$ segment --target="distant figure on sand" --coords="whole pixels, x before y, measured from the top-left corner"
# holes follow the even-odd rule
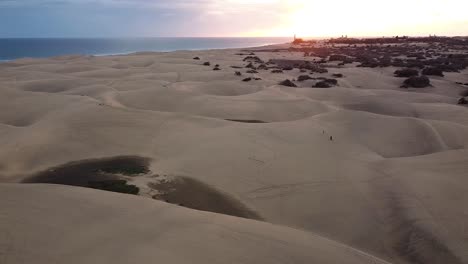
[[[333,137],[331,135],[330,137],[330,141],[333,141]]]

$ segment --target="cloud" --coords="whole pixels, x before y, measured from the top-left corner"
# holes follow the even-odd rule
[[[0,0],[0,6],[21,7],[51,7],[57,5],[87,5],[91,4],[96,5],[105,5],[109,7],[132,7],[170,9],[193,9],[202,10],[204,9],[230,11],[238,11],[253,10],[260,7],[267,8],[276,8],[274,7],[285,0]]]
[[[303,36],[332,36],[344,34],[353,35],[410,34],[455,34],[468,31],[468,26],[465,11],[468,7],[468,0],[393,0],[392,4],[385,7],[385,12],[381,11],[382,6],[374,0],[210,0],[0,0],[0,37],[19,36],[144,36],[282,36],[298,33]]]
[[[254,28],[267,28],[281,20],[282,7],[285,1],[277,0],[0,0],[0,37],[63,37],[100,36],[104,37],[115,36],[240,36]]]

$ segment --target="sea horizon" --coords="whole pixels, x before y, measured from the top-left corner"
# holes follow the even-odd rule
[[[111,38],[56,38],[0,38],[0,61],[8,61],[23,58],[42,58],[67,55],[84,55],[103,56],[127,54],[138,52],[166,52],[186,50],[224,49],[235,48],[246,48],[285,43],[293,39],[290,37],[133,37]]]

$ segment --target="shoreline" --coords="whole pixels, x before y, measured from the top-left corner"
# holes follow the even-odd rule
[[[65,56],[69,54],[84,54],[89,56],[118,55],[147,51],[160,52],[166,52],[198,50],[225,49],[250,48],[286,42],[290,40],[289,38],[151,38],[105,39],[92,38],[86,39],[74,39],[76,38],[64,39],[57,38],[31,39],[26,38],[24,39],[0,39],[0,46],[2,54],[0,56],[4,60],[13,60],[23,58],[46,58],[60,56]],[[49,47],[47,50],[43,47],[46,43]]]
[[[259,46],[243,47],[225,48],[199,49],[195,49],[173,50],[149,50],[135,51],[120,53],[115,53],[93,54],[65,54],[56,56],[44,57],[21,57],[14,59],[0,59],[0,63],[5,62],[9,62],[17,60],[26,59],[48,59],[56,57],[69,56],[93,56],[97,57],[116,56],[122,56],[135,54],[142,53],[163,53],[180,52],[203,51],[213,51],[232,50],[236,50],[253,49],[266,47],[274,45],[284,45],[289,43],[274,44],[276,43],[267,43]]]

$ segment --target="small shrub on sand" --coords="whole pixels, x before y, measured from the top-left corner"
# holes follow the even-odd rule
[[[319,81],[321,82],[317,82],[313,87],[318,88],[331,88],[333,85],[331,83],[324,81]]]
[[[315,84],[313,87],[318,88],[329,88],[334,86],[338,84],[338,81],[335,79],[328,79],[324,78],[323,80]]]
[[[404,81],[404,86],[409,87],[418,88],[422,88],[426,87],[430,85],[430,81],[428,77],[423,75],[424,76],[413,76],[409,78]]]
[[[396,77],[408,77],[417,76],[419,75],[419,71],[414,69],[402,69],[400,70],[396,70],[394,73]]]
[[[301,75],[296,79],[300,82],[312,79],[309,75]]]
[[[279,85],[290,87],[296,87],[298,86],[291,81],[292,80],[287,79],[285,80],[280,82]]]
[[[424,75],[428,75],[444,77],[444,76],[443,72],[441,68],[433,67],[430,67],[423,69],[422,74]]]

